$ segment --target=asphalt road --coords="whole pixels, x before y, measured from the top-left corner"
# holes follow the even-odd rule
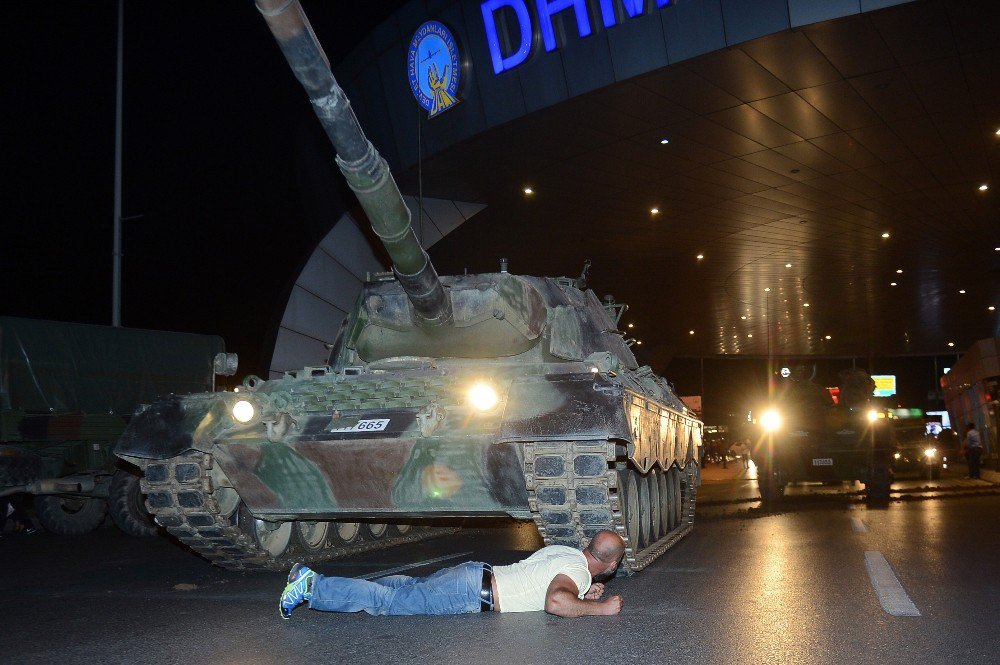
[[[289,622],[277,618],[277,598],[285,582],[280,574],[240,574],[217,569],[164,538],[134,540],[110,527],[73,540],[45,533],[1,538],[3,619],[0,625],[0,663],[434,663],[543,663],[586,662],[643,663],[992,663],[1000,650],[1000,495],[996,486],[953,482],[927,492],[918,487],[883,506],[867,507],[848,485],[834,492],[801,490],[778,513],[766,513],[744,499],[708,501],[692,534],[638,576],[611,581],[608,592],[624,595],[625,610],[617,617],[561,619],[544,614],[478,614],[444,617],[380,617],[328,614],[300,607]],[[540,545],[532,524],[501,522],[373,556],[318,566],[322,573],[359,576],[408,565],[412,574],[425,574],[440,565],[474,559],[508,564]],[[873,578],[896,610],[904,597],[920,616],[894,616],[885,610],[873,586]],[[706,483],[704,495],[733,493],[745,479],[734,478]],[[890,576],[871,553],[876,577],[868,573],[866,551],[883,555]],[[419,563],[441,557],[452,557],[434,566]]]

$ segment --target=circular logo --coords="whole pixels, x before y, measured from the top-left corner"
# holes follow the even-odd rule
[[[419,104],[429,112],[429,117],[433,117],[458,103],[457,92],[460,75],[460,67],[458,49],[453,35],[441,22],[429,21],[422,24],[416,31],[409,46],[407,63],[409,80],[412,91]]]

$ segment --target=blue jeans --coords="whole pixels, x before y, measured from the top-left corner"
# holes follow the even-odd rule
[[[310,608],[323,611],[350,612],[364,611],[373,615],[440,615],[479,612],[484,564],[480,562],[467,562],[453,567],[442,569],[427,577],[417,578],[401,575],[386,576],[372,581],[350,578],[316,575],[312,585],[312,596],[308,603]]]

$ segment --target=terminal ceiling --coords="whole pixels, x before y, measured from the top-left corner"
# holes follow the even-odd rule
[[[995,2],[918,2],[783,32],[684,62],[578,97],[483,133],[426,160],[421,173],[425,196],[483,203],[489,207],[437,244],[431,253],[441,273],[492,271],[507,256],[513,273],[577,275],[585,259],[593,260],[590,284],[600,296],[609,293],[632,307],[623,320],[644,344],[639,353],[654,363],[675,356],[732,354],[777,355],[884,355],[958,352],[979,338],[999,334],[1000,262],[1000,13]],[[408,194],[419,190],[416,167],[399,176]]]

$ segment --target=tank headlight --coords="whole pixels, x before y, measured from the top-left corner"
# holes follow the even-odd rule
[[[877,411],[873,410],[871,410],[867,412],[867,418],[869,422],[874,422],[878,419],[879,415]]]
[[[924,451],[924,455],[928,458],[932,458],[937,456],[937,450],[934,448],[929,448]]]
[[[484,412],[489,411],[495,407],[499,400],[498,396],[493,387],[486,383],[482,382],[472,386],[468,392],[468,400],[472,407],[478,411]]]
[[[241,423],[246,423],[252,420],[255,414],[255,409],[252,403],[246,400],[238,400],[233,407],[232,412],[234,419]]]
[[[767,409],[761,416],[760,421],[764,429],[769,432],[773,432],[780,428],[782,420],[780,413],[775,409]]]
[[[901,454],[898,452],[897,452],[893,454],[894,459],[898,460],[901,458]]]

